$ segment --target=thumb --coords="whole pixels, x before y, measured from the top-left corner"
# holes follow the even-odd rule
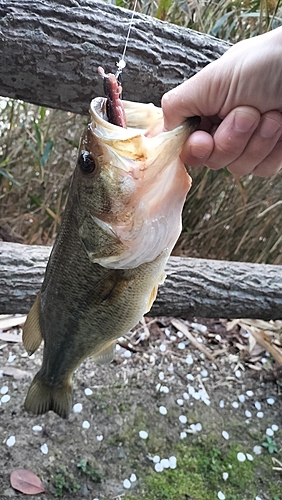
[[[219,72],[217,68],[218,61],[214,61],[198,73],[177,87],[164,94],[162,98],[162,105],[164,120],[164,130],[171,130],[185,121],[188,117],[197,116],[212,116],[218,114],[224,102],[225,94],[224,84],[218,76]]]

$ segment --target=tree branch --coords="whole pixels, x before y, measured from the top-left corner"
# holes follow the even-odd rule
[[[49,2],[42,0],[5,0],[0,3],[0,95],[23,100],[32,103],[78,113],[87,113],[91,99],[98,95],[103,95],[102,82],[96,71],[98,66],[104,66],[106,71],[115,72],[117,62],[121,57],[132,12],[102,2],[90,0],[56,0]],[[163,93],[195,74],[207,64],[220,56],[229,48],[229,44],[210,36],[163,22],[149,16],[136,14],[133,21],[126,57],[127,66],[123,73],[123,99],[159,104]]]
[[[198,317],[231,318],[282,319],[282,267],[270,265],[172,257],[168,261],[166,270],[167,278],[164,285],[160,286],[157,298],[150,312],[150,316]],[[14,243],[0,243],[0,314],[24,313],[28,312],[34,301],[43,279],[45,268],[50,252],[50,247],[36,246],[27,246]]]

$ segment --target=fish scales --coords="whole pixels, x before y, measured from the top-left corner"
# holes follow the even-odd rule
[[[116,340],[133,327],[150,308],[156,296],[158,284],[164,281],[164,267],[181,230],[181,213],[184,201],[191,184],[191,180],[178,156],[185,140],[195,128],[197,121],[193,119],[170,132],[163,132],[153,137],[147,132],[162,121],[161,109],[151,105],[123,101],[128,128],[117,127],[105,120],[105,98],[96,98],[91,102],[90,111],[92,121],[82,138],[78,158],[62,223],[46,269],[43,285],[25,323],[23,330],[23,343],[29,355],[35,351],[44,339],[42,367],[35,376],[25,400],[25,409],[39,415],[51,410],[66,419],[72,407],[72,373],[88,356],[93,356],[97,363],[106,363],[113,359]]]

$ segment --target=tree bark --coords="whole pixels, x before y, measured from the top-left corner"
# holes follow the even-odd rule
[[[149,314],[151,316],[197,317],[229,318],[282,319],[282,267],[270,265],[172,257],[168,261],[166,270],[167,278],[164,285],[160,286],[157,298]],[[34,300],[42,282],[45,268],[50,252],[50,247],[36,246],[27,246],[14,243],[0,243],[0,314],[24,313],[28,312]]]
[[[18,99],[40,105],[83,114],[87,113],[91,99],[99,95],[104,95],[102,88],[102,80],[97,73],[97,67],[101,65],[108,72],[115,72],[117,63],[121,57],[132,12],[97,1],[89,0],[57,0],[46,2],[46,0],[0,0],[0,95]],[[126,55],[127,64],[122,76],[123,82],[123,99],[153,103],[159,106],[162,94],[191,76],[224,53],[230,45],[213,37],[163,22],[149,16],[135,13]]]

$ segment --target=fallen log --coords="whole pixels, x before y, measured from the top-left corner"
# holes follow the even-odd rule
[[[98,66],[104,66],[106,71],[114,72],[122,54],[132,12],[103,2],[88,0],[54,0],[50,3],[43,0],[6,0],[0,3],[0,95],[50,107],[82,114],[87,113],[91,99],[98,95],[104,95],[102,88],[102,81],[97,72]],[[206,65],[220,56],[231,46],[227,43],[211,36],[160,21],[152,17],[135,13],[126,55],[127,66],[123,73],[123,99],[158,104],[163,93],[190,77]]]
[[[167,278],[164,285],[160,286],[157,298],[149,314],[155,316],[194,317],[235,318],[282,319],[282,267],[280,266],[176,257],[170,257],[166,268]],[[50,247],[36,246],[28,246],[15,243],[4,243],[0,244],[0,314],[21,313],[28,312],[34,300],[42,282],[45,268],[50,252]]]

